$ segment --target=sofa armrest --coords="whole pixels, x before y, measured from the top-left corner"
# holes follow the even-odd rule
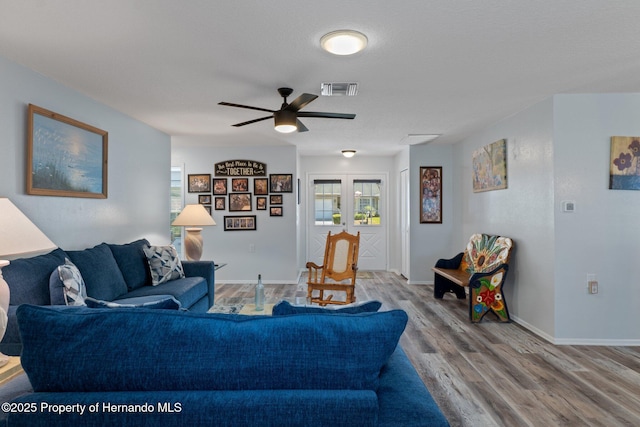
[[[380,385],[378,389],[379,416],[378,423],[379,427],[390,427],[401,426],[405,427],[418,426],[434,426],[442,427],[449,426],[449,424],[400,345],[398,346],[381,372],[380,379]]]
[[[208,299],[209,307],[214,306],[215,278],[215,265],[213,261],[186,261],[182,261],[183,268],[186,277],[202,277],[207,281],[208,291]]]

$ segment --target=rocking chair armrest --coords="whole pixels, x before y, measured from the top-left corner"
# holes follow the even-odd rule
[[[307,262],[306,264],[306,268],[320,270],[318,269],[322,269],[325,267],[322,265],[318,265],[313,262]]]

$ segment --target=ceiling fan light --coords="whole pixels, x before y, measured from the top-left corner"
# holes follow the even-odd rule
[[[342,150],[342,153],[344,157],[349,158],[353,157],[355,155],[356,151],[357,150]]]
[[[274,113],[275,130],[282,133],[289,133],[293,132],[297,130],[297,117],[295,111],[281,110]]]
[[[352,55],[365,49],[367,45],[368,41],[367,37],[363,34],[357,31],[351,30],[339,30],[328,33],[321,37],[320,43],[323,49],[335,55]]]

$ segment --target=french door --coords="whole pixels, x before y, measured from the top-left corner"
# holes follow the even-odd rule
[[[358,266],[360,270],[387,270],[387,234],[388,212],[386,186],[387,176],[382,174],[309,174],[308,179],[309,187],[307,229],[307,259],[322,265],[326,238],[329,231],[335,234],[344,230],[352,234],[360,233],[360,245]]]

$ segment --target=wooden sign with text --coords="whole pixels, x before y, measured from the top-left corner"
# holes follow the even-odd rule
[[[249,160],[229,160],[221,162],[215,164],[215,176],[266,176],[266,165],[265,163]]]

